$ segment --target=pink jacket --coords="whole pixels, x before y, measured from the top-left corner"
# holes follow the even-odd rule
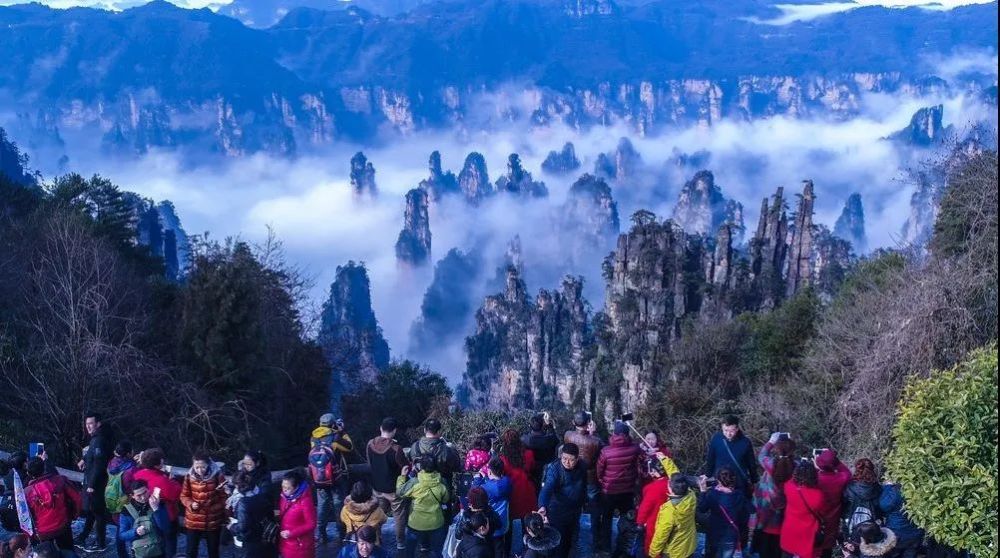
[[[290,531],[290,538],[279,538],[278,550],[282,558],[315,558],[315,545],[314,532],[317,525],[316,508],[308,482],[303,482],[295,496],[289,498],[283,495],[279,499],[279,523],[281,531]]]
[[[488,464],[491,456],[489,452],[487,451],[476,449],[470,449],[466,456],[465,463],[465,472],[478,472]]]

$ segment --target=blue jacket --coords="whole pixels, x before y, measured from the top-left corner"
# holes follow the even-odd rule
[[[889,484],[883,486],[878,505],[885,516],[885,527],[893,531],[899,541],[910,541],[923,538],[924,532],[912,523],[904,509],[904,500],[899,485]]]
[[[716,432],[709,443],[706,458],[706,473],[714,478],[722,467],[732,468],[737,478],[737,486],[741,488],[746,487],[748,482],[756,485],[758,478],[756,457],[750,440],[741,431],[732,442],[728,441],[721,432]]]
[[[748,534],[748,524],[753,508],[744,491],[736,490],[730,493],[725,493],[715,489],[711,489],[698,500],[698,513],[708,515],[706,539],[711,544],[732,543],[745,541]],[[724,508],[729,517],[739,530],[739,533],[728,520],[721,509]]]
[[[566,470],[559,461],[552,462],[545,469],[542,486],[539,497],[539,505],[545,508],[550,522],[555,525],[562,526],[570,525],[578,521],[584,505],[587,499],[587,465],[581,459],[573,470]]]
[[[127,509],[123,509],[119,519],[120,523],[118,533],[118,538],[125,543],[130,543],[138,538],[134,528],[135,521]],[[152,513],[152,522],[160,537],[162,542],[166,535],[170,533],[171,527],[165,504],[161,505],[157,510]],[[134,506],[134,502],[129,503]]]
[[[492,479],[481,477],[477,477],[473,479],[473,485],[482,487],[488,495],[490,506],[501,520],[501,526],[493,532],[493,537],[500,537],[505,535],[509,527],[511,518],[509,516],[509,503],[512,490],[512,485],[509,477],[504,476],[499,479]]]

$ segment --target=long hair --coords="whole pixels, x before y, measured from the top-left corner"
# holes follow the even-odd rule
[[[877,470],[873,462],[867,458],[861,458],[856,461],[854,468],[853,479],[860,482],[864,482],[872,484],[878,484],[878,475]]]
[[[818,473],[813,463],[807,460],[801,460],[796,466],[793,475],[793,479],[796,484],[800,486],[814,488],[818,486]]]
[[[780,438],[774,445],[770,451],[774,460],[772,478],[777,485],[782,484],[791,478],[795,469],[795,461],[794,456],[796,445],[794,441],[788,438]]]
[[[723,467],[717,472],[716,477],[721,486],[732,489],[736,486],[736,481],[737,481],[735,473],[729,467]]]
[[[507,459],[510,464],[516,468],[524,468],[523,447],[519,434],[515,429],[506,429],[501,436],[501,449],[500,454]]]

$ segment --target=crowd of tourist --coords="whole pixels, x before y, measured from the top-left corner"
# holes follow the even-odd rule
[[[305,466],[284,472],[276,483],[262,452],[248,451],[231,477],[206,453],[196,452],[183,476],[164,464],[164,451],[155,447],[136,452],[128,441],[118,440],[95,412],[84,418],[89,441],[78,465],[84,477],[79,488],[54,469],[44,451],[33,457],[16,452],[6,465],[0,510],[8,539],[2,543],[3,558],[52,558],[107,549],[106,523],[113,523],[118,558],[172,558],[178,555],[178,539],[183,533],[186,558],[220,556],[220,546],[230,540],[246,558],[312,558],[327,544],[342,558],[414,557],[483,558],[596,556],[600,557],[759,558],[915,558],[925,536],[908,518],[899,486],[880,475],[872,460],[861,458],[849,468],[833,449],[817,449],[804,456],[790,434],[777,432],[757,452],[734,416],[726,418],[707,446],[703,470],[691,475],[680,471],[666,442],[654,431],[639,432],[627,421],[614,421],[608,440],[602,439],[588,412],[575,414],[572,429],[559,436],[548,414],[533,416],[527,432],[484,433],[464,455],[442,437],[442,424],[434,418],[423,423],[423,436],[407,448],[397,442],[397,421],[388,417],[361,452],[333,414],[325,414],[311,435]],[[351,473],[349,454],[364,455],[364,474]],[[592,540],[580,542],[581,526],[588,519]],[[70,523],[84,517],[82,530],[74,540]],[[392,537],[383,537],[383,528],[392,518]]]

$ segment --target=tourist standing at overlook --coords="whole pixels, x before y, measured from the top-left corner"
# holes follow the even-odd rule
[[[650,545],[649,555],[655,558],[665,554],[668,558],[691,558],[697,547],[697,536],[695,520],[697,500],[686,477],[680,473],[675,473],[670,476],[669,486],[670,496],[658,511],[654,535]]]
[[[633,509],[639,470],[639,463],[642,452],[637,444],[632,441],[628,426],[620,421],[616,421],[608,446],[601,449],[596,468],[597,479],[602,491],[600,504],[601,510],[600,532],[594,537],[601,543],[594,548],[599,552],[607,552],[611,550],[612,525],[616,511],[623,520],[628,512]]]
[[[53,541],[63,552],[73,552],[73,539],[70,525],[79,513],[81,508],[81,496],[70,484],[68,479],[55,472],[47,472],[45,461],[37,456],[28,460],[26,471],[30,480],[24,491],[24,497],[29,507],[34,525],[35,531],[34,535],[38,541]]]
[[[165,509],[168,521],[167,525],[162,527],[165,553],[168,558],[176,557],[177,551],[177,539],[179,530],[178,521],[181,484],[170,477],[164,466],[164,452],[159,448],[152,448],[143,451],[140,456],[140,470],[135,473],[134,477],[135,481],[144,481],[152,494],[156,495],[157,505]]]
[[[396,494],[396,481],[407,464],[407,459],[403,450],[395,439],[397,431],[397,423],[394,418],[388,417],[381,422],[379,435],[369,441],[366,447],[366,456],[370,468],[372,488],[385,513],[390,513],[394,519],[394,526],[397,554],[405,549],[405,540],[407,517],[407,507],[405,501]]]
[[[89,441],[78,464],[79,469],[83,472],[82,511],[86,519],[84,526],[76,542],[87,551],[103,550],[107,545],[106,536],[106,528],[108,517],[104,497],[108,479],[107,466],[112,457],[115,444],[111,427],[102,423],[100,414],[95,412],[86,412],[84,419],[84,425]],[[96,532],[96,545],[89,545],[87,541],[92,530]]]
[[[587,473],[587,505],[590,514],[593,542],[596,551],[600,547],[602,542],[598,535],[604,531],[601,522],[603,512],[600,505],[601,488],[597,480],[597,460],[604,442],[596,434],[596,425],[592,419],[591,414],[585,411],[580,411],[575,414],[573,419],[574,429],[566,432],[563,438],[564,444],[574,444],[578,449],[579,458]]]
[[[744,492],[736,488],[736,473],[725,467],[718,471],[716,487],[708,488],[707,479],[701,478],[699,487],[702,493],[697,506],[698,514],[707,516],[706,553],[707,558],[732,558],[746,547],[749,519],[753,509],[749,499]]]
[[[838,458],[837,451],[830,449],[826,449],[813,459],[817,469],[818,488],[824,493],[825,507],[823,512],[825,538],[823,542],[821,556],[825,558],[831,558],[834,546],[839,535],[844,491],[852,477],[850,470]]]
[[[714,478],[723,467],[727,467],[737,474],[737,488],[744,491],[748,496],[752,495],[754,486],[758,481],[758,475],[756,467],[756,458],[751,441],[745,436],[740,428],[738,419],[734,416],[727,416],[722,422],[720,431],[714,434],[708,445],[706,456],[705,474]]]
[[[316,510],[309,484],[299,470],[293,469],[283,476],[281,484],[281,495],[279,499],[279,519],[278,550],[281,558],[311,558],[315,556],[316,543],[314,533],[317,523]]]
[[[185,509],[186,552],[188,558],[197,558],[201,540],[205,540],[208,558],[218,558],[221,532],[226,519],[225,504],[227,494],[222,490],[226,483],[225,477],[219,468],[208,455],[198,451],[193,457],[192,465],[182,484],[180,500]]]
[[[546,467],[539,499],[539,511],[560,534],[560,544],[551,555],[557,558],[567,558],[575,547],[583,508],[587,501],[587,464],[580,457],[580,449],[573,443],[566,443],[561,447],[559,460],[550,464]]]
[[[458,453],[441,435],[443,427],[439,420],[432,418],[424,422],[424,435],[411,446],[410,459],[415,463],[424,456],[430,457],[434,463],[434,471],[441,476],[441,480],[450,492],[453,487],[453,476],[462,472],[463,464]]]
[[[560,442],[548,413],[533,415],[529,421],[529,431],[521,437],[521,443],[525,450],[531,452],[533,464],[527,472],[537,491],[540,487],[544,468],[550,463],[556,460],[558,447]]]
[[[796,463],[794,455],[796,444],[786,433],[772,433],[768,441],[762,448],[758,457],[763,473],[755,488],[753,502],[756,512],[756,521],[753,546],[762,558],[781,558],[780,536],[785,513],[786,497],[784,490],[785,483],[792,478]]]
[[[308,457],[311,480],[315,489],[317,506],[318,542],[324,544],[328,542],[327,526],[332,522],[338,525],[342,533],[343,527],[339,520],[339,514],[349,486],[349,478],[345,456],[352,451],[354,447],[351,438],[344,429],[343,421],[336,420],[332,414],[327,413],[320,417],[318,426],[312,432],[310,440],[310,451]]]
[[[824,494],[819,488],[818,471],[811,460],[802,460],[797,463],[791,479],[785,482],[784,487],[786,506],[780,537],[780,547],[785,552],[803,558],[816,558],[820,555],[825,537],[825,531],[823,526],[826,501]]]

